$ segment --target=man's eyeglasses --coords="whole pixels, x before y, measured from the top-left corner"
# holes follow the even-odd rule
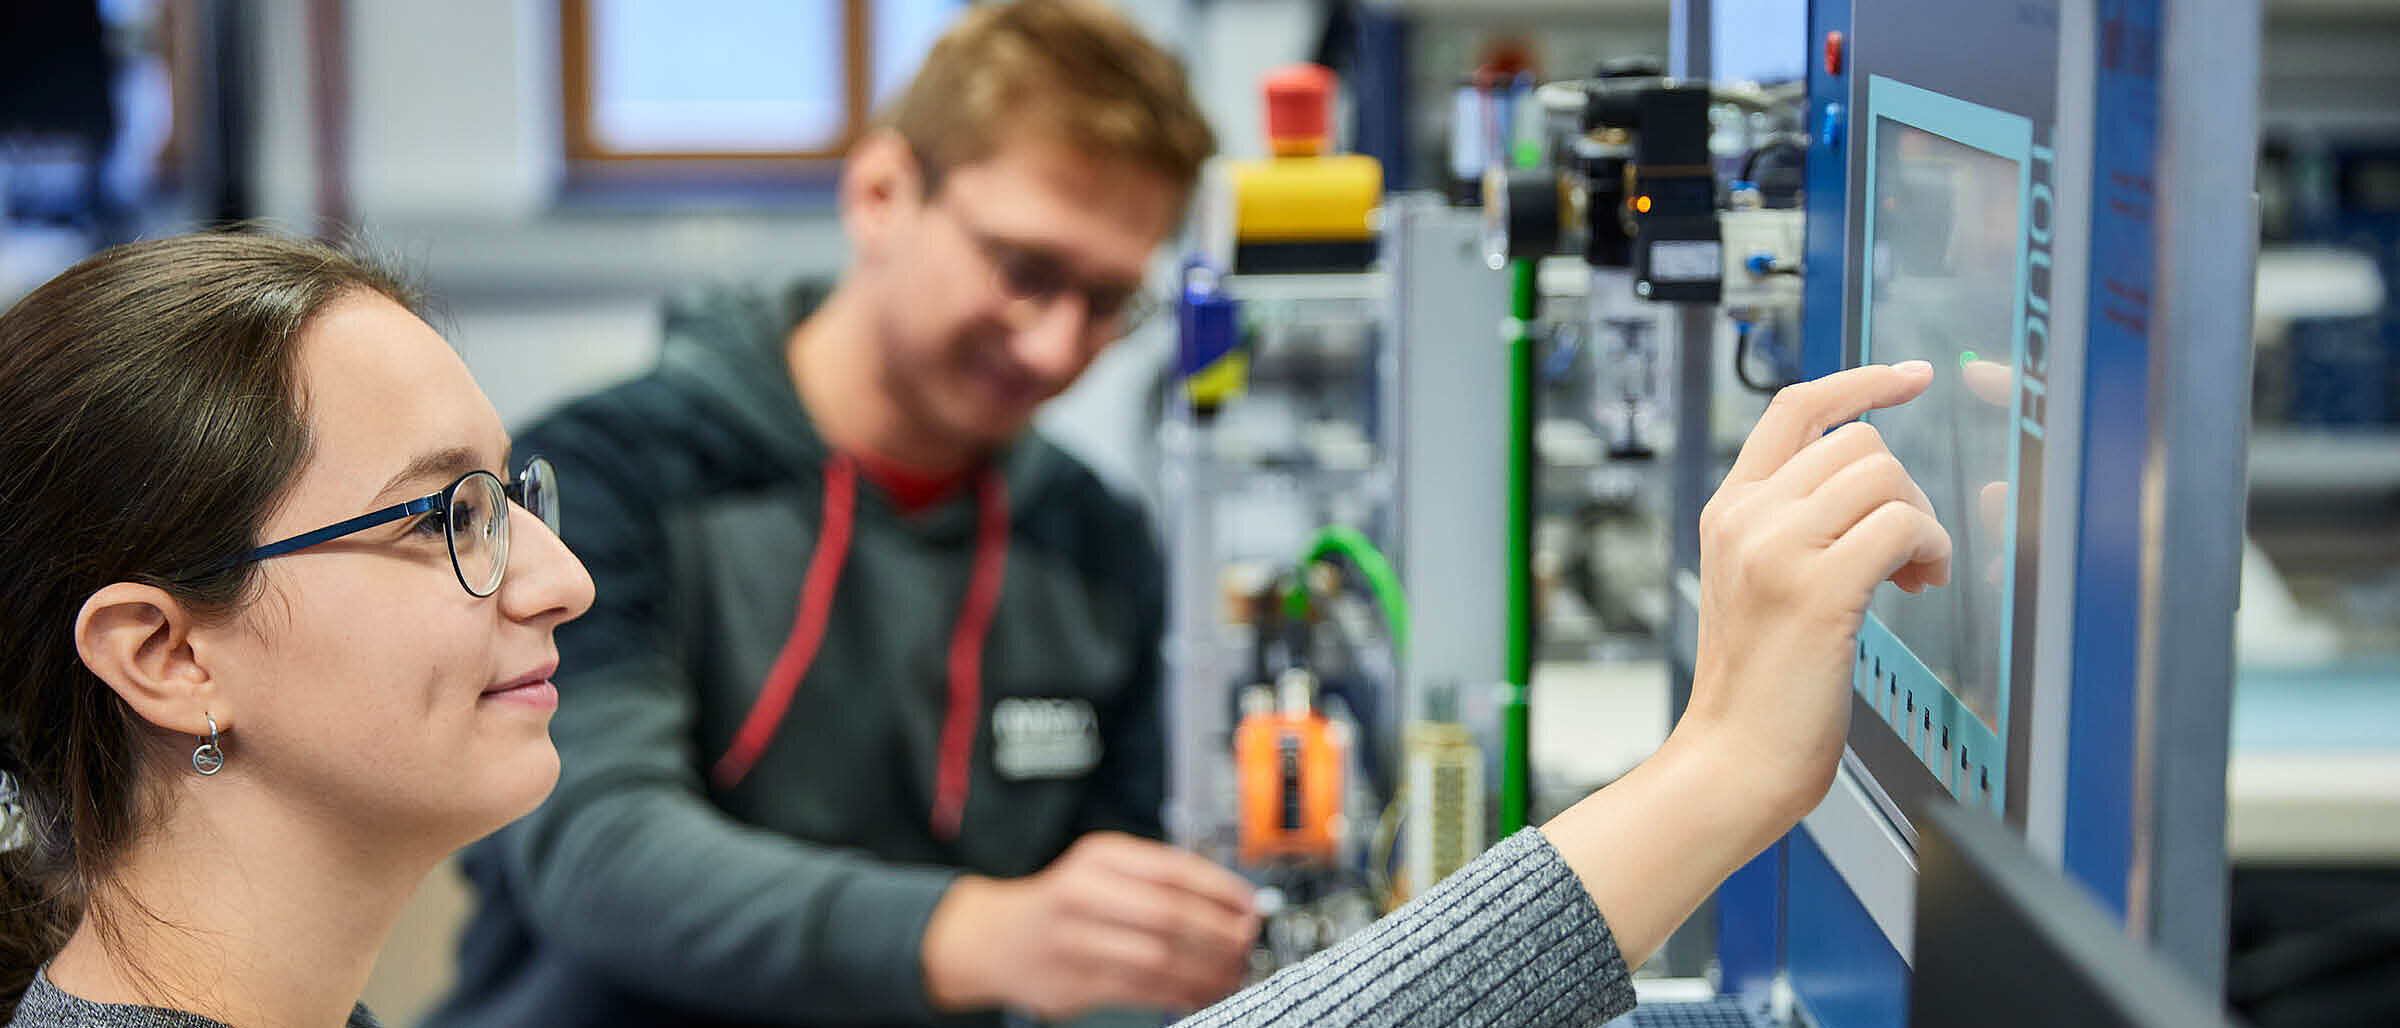
[[[953,210],[949,215],[994,269],[996,290],[1029,320],[1073,292],[1083,301],[1089,332],[1107,339],[1122,338],[1140,327],[1160,308],[1159,298],[1136,282],[1082,282],[1058,256],[1005,241],[980,230]]]
[[[473,596],[488,597],[498,590],[507,569],[510,539],[508,506],[512,501],[535,515],[554,533],[559,531],[560,519],[555,470],[544,458],[529,459],[513,484],[505,484],[490,471],[478,470],[466,473],[443,490],[258,548],[235,563],[241,564],[275,558],[405,518],[419,517],[409,532],[443,533],[459,583]]]

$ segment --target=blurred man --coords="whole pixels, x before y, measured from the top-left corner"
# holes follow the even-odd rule
[[[1159,842],[1165,771],[1159,694],[1163,575],[1146,522],[1075,460],[1028,431],[1032,415],[1142,315],[1144,266],[1177,224],[1213,140],[1174,60],[1107,8],[1066,0],[974,6],[939,43],[886,118],[850,151],[838,196],[854,262],[831,291],[716,293],[672,308],[657,370],[574,404],[519,438],[519,451],[548,455],[574,491],[565,536],[598,580],[598,605],[559,636],[563,780],[543,809],[468,853],[481,906],[462,943],[461,982],[435,1025],[537,1026],[738,1023],[998,1023],[1003,1008],[1054,1018],[1112,1005],[1193,1009],[1235,988],[1256,924],[1237,876]]]

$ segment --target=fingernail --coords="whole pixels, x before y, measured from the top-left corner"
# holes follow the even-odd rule
[[[1923,371],[1930,371],[1932,366],[1928,360],[1911,360],[1894,365],[1896,370],[1913,374]]]

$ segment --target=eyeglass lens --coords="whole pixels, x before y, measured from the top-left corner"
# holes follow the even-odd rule
[[[561,532],[559,495],[555,470],[546,459],[536,457],[527,463],[518,478],[522,505],[537,517],[555,534]]]
[[[998,262],[1000,289],[1011,299],[1046,304],[1051,303],[1075,284],[1067,270],[1054,258],[1040,254],[1009,250],[1000,254]],[[1118,287],[1082,288],[1080,297],[1085,305],[1086,315],[1095,327],[1112,334],[1123,334],[1138,326],[1150,311],[1141,290]]]
[[[464,477],[453,489],[449,498],[446,520],[452,557],[461,583],[475,596],[488,596],[495,592],[505,571],[509,546],[507,500],[501,481],[486,472]]]

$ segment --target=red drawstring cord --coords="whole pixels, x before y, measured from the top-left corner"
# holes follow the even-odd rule
[[[936,837],[948,842],[959,830],[970,781],[969,766],[981,705],[982,666],[985,649],[1003,583],[1011,528],[1005,480],[996,469],[982,475],[977,546],[968,595],[953,636],[949,659],[949,701],[942,738],[931,826]]]
[[[971,755],[981,706],[982,662],[1005,574],[1010,524],[1005,480],[995,469],[981,476],[977,546],[966,600],[952,638],[948,662],[948,698],[942,730],[930,827],[936,836],[946,841],[957,836],[969,788]],[[792,632],[768,673],[767,680],[729,748],[712,769],[712,778],[721,790],[733,788],[745,778],[774,737],[820,645],[830,616],[834,591],[850,548],[855,523],[857,471],[847,458],[837,457],[827,467],[823,527],[803,580],[801,597]]]
[[[770,669],[765,684],[729,748],[712,769],[712,777],[720,789],[731,789],[746,777],[773,738],[820,645],[830,616],[835,589],[850,548],[856,509],[856,470],[846,457],[837,456],[826,466],[822,529],[804,577],[798,609],[791,634]]]

